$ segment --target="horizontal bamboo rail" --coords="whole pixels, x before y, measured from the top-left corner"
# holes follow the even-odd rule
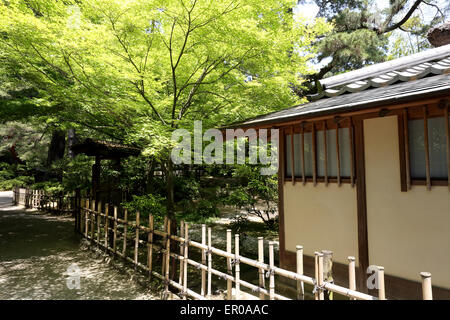
[[[227,282],[227,299],[232,299],[231,291],[234,283],[235,295],[234,299],[238,299],[242,296],[241,287],[246,288],[257,294],[254,299],[288,300],[292,299],[275,292],[276,286],[275,280],[277,276],[296,281],[297,285],[297,299],[303,299],[305,291],[304,284],[312,285],[317,300],[323,300],[326,292],[332,292],[349,298],[353,300],[385,300],[384,275],[384,267],[377,267],[378,297],[373,296],[356,290],[355,267],[355,257],[349,257],[349,288],[343,287],[327,281],[324,277],[325,272],[332,272],[324,269],[324,254],[316,251],[315,258],[315,276],[311,277],[303,274],[303,246],[297,246],[297,272],[286,270],[274,265],[274,242],[269,242],[269,263],[265,263],[263,253],[264,249],[262,237],[258,239],[258,260],[254,260],[241,255],[239,251],[239,234],[235,235],[234,254],[232,250],[232,241],[231,230],[227,230],[227,249],[223,250],[212,246],[212,229],[202,225],[202,243],[190,240],[188,223],[181,222],[180,235],[170,233],[170,221],[166,219],[163,231],[155,228],[154,218],[151,214],[148,219],[148,227],[142,224],[140,213],[136,213],[135,221],[131,221],[129,213],[125,210],[123,219],[118,216],[118,208],[105,206],[105,214],[95,210],[95,200],[90,203],[86,201],[80,201],[83,205],[78,213],[80,222],[78,231],[93,243],[105,251],[124,259],[140,269],[161,280],[165,286],[164,293],[167,297],[169,290],[174,290],[186,300],[187,297],[198,300],[212,299],[212,274]],[[201,290],[200,294],[188,288],[188,266],[192,266],[201,272]],[[240,264],[248,265],[257,269],[259,276],[258,286],[240,278]],[[427,273],[422,273],[423,293],[423,299],[432,299],[431,282],[431,275]],[[215,255],[226,259],[225,272],[215,269],[212,264]],[[153,254],[163,254],[161,273],[155,272]],[[189,257],[190,248],[197,249],[201,254],[200,263]],[[169,277],[170,272],[177,271],[170,269],[177,263],[179,274],[177,282]],[[146,264],[140,262],[140,247],[147,255]],[[117,250],[117,240],[123,240],[123,250]],[[171,250],[173,243],[180,246],[180,250]],[[269,278],[269,287],[265,288],[265,278]],[[127,254],[127,244],[132,252],[132,257]],[[158,241],[155,236],[159,237],[163,241]],[[135,232],[128,232],[130,227]],[[99,236],[104,231],[104,238]]]

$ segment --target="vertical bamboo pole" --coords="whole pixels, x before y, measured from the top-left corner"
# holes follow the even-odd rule
[[[270,240],[269,245],[269,293],[269,299],[274,301],[275,297],[275,276],[273,272],[274,268],[274,242]]]
[[[108,251],[108,238],[109,220],[109,205],[107,202],[105,205],[105,220],[104,233],[105,231],[104,238],[104,245],[107,253]]]
[[[380,266],[378,266],[377,279],[378,277],[378,296],[379,300],[386,300],[385,294],[385,290],[384,271],[384,267]]]
[[[204,269],[202,269],[201,274],[201,295],[204,296],[205,296],[206,292],[206,273]],[[202,245],[206,246],[206,225],[204,224],[202,224]],[[202,265],[206,265],[206,253],[204,249],[201,249],[201,261]]]
[[[184,273],[183,269],[184,267],[184,259],[179,258],[179,284],[182,285],[183,285]],[[185,238],[185,234],[184,229],[185,223],[182,221],[180,224],[180,235],[178,235],[182,238]],[[180,256],[181,258],[184,254],[184,248],[185,242],[181,243],[180,244]]]
[[[88,223],[89,219],[88,214],[89,216],[90,200],[88,199],[86,199],[85,210],[85,216],[84,214],[85,222],[85,237],[88,238]]]
[[[169,218],[167,225],[166,253],[166,257],[165,261],[166,265],[165,270],[165,294],[168,295],[169,293],[169,277],[170,257],[170,249],[171,237],[170,239],[171,231],[171,221]]]
[[[232,231],[231,229],[227,229],[227,243],[226,247],[227,253],[232,253]],[[227,280],[227,300],[232,300],[232,282],[231,280]],[[231,275],[232,273],[232,266],[231,259],[229,258],[227,258],[227,269],[228,275]]]
[[[431,274],[427,272],[422,272],[420,273],[422,280],[422,290],[423,300],[433,300],[432,293],[432,289]]]
[[[239,251],[239,234],[235,234],[235,300],[239,300],[240,298],[240,274]]]
[[[95,232],[94,224],[96,219],[95,220],[96,211],[95,213],[95,208],[96,200],[92,199],[94,200],[91,203],[91,219],[90,223],[91,231],[91,241],[94,242],[95,242],[94,238]]]
[[[317,287],[318,283],[318,252],[315,252],[314,259],[314,278],[315,284]],[[315,300],[319,300],[319,294],[317,288],[313,288],[315,289],[314,295],[315,293]]]
[[[136,210],[135,232],[135,242],[134,259],[134,263],[137,267],[138,263],[138,259],[139,241],[139,236],[140,218],[140,212]]]
[[[97,244],[99,247],[100,243],[100,239],[101,227],[101,222],[102,206],[102,202],[100,201],[98,201],[97,210],[98,210],[97,221]]]
[[[352,290],[356,291],[356,281],[355,262],[355,257],[351,256],[348,257],[349,265],[349,289]],[[350,299],[352,299],[351,297]]]
[[[323,254],[321,253],[317,253],[318,259],[318,277],[317,281],[318,289],[318,299],[320,300],[324,300],[324,293],[322,289],[322,288],[324,281],[323,273],[324,267],[324,261]]]
[[[184,252],[184,262],[183,260],[184,266],[183,271],[184,275],[183,284],[183,299],[186,300],[187,298],[186,293],[187,295],[187,286],[188,278],[187,280],[188,272],[188,259],[189,239],[189,226],[186,222],[185,224],[184,233],[185,233]]]
[[[263,263],[264,263],[264,238],[262,237],[258,237],[258,262]],[[259,270],[259,288],[264,289],[265,287],[264,270],[265,269],[261,268]],[[264,300],[265,298],[265,294],[261,292],[259,294],[259,298],[260,300]]]
[[[323,270],[324,282],[334,282],[333,277],[332,271],[333,263],[332,259],[333,257],[333,252],[328,250],[322,250],[324,264],[323,262]],[[328,300],[332,300],[333,298],[333,293],[332,291],[324,290],[324,298]]]
[[[113,231],[113,251],[115,255],[117,252],[117,226],[118,210],[117,206],[114,206],[114,210]]]
[[[126,208],[124,210],[124,226],[123,237],[123,241],[122,254],[125,259],[126,257],[127,242],[128,224],[128,212]]]
[[[152,272],[153,252],[153,244],[154,224],[154,219],[153,215],[150,214],[149,217],[149,228],[150,230],[148,234],[148,247],[147,260],[150,278],[152,276]]]
[[[164,218],[164,224],[163,228],[164,234],[162,243],[163,247],[163,249],[166,244],[167,230],[167,228],[168,220],[166,215]],[[164,276],[165,274],[165,269],[166,265],[165,263],[166,255],[166,251],[164,250],[162,257],[162,261],[161,276]]]
[[[298,275],[302,275],[304,274],[303,265],[303,246],[297,245],[296,248],[296,264],[297,266],[296,271]],[[301,280],[297,280],[297,300],[304,300],[304,284]]]
[[[211,239],[211,227],[208,227],[208,279],[207,294],[207,298],[210,299],[211,299],[211,295],[212,279],[212,271],[211,273],[212,267],[212,259],[211,244],[212,246]]]

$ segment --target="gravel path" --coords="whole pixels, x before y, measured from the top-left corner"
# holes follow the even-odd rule
[[[149,289],[140,284],[139,277],[129,270],[112,266],[105,262],[104,257],[84,248],[79,237],[74,232],[72,218],[62,216],[57,217],[44,214],[12,205],[12,192],[0,192],[0,299],[55,299],[59,300],[76,299],[158,299],[160,295],[152,294]],[[79,290],[77,285],[79,280]]]

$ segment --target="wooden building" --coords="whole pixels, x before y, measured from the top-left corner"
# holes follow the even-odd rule
[[[95,198],[104,202],[120,204],[122,200],[122,191],[117,188],[117,183],[113,182],[107,183],[102,185],[100,177],[101,175],[101,160],[113,160],[118,171],[120,171],[121,163],[122,159],[132,156],[138,156],[141,152],[141,150],[135,147],[121,144],[115,142],[98,140],[88,138],[83,141],[72,146],[71,145],[71,150],[75,155],[82,154],[95,157],[95,162],[92,167],[92,186],[91,195]]]
[[[361,285],[365,287],[366,271],[369,265],[385,266],[386,280],[386,292],[395,298],[421,298],[420,272],[425,271],[432,273],[433,297],[450,299],[450,145],[449,127],[450,83],[450,44],[420,53],[321,80],[321,91],[310,99],[309,103],[255,118],[239,124],[239,128],[280,128],[279,210],[280,230],[280,259],[282,267],[295,269],[295,245],[304,245],[306,273],[312,273],[314,251],[332,250],[334,254],[334,277],[337,283],[346,283],[348,256],[355,256]]]

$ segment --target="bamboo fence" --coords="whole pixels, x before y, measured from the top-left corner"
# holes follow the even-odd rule
[[[33,208],[49,212],[53,214],[63,214],[74,213],[78,205],[77,201],[78,197],[74,194],[69,194],[55,193],[57,194],[47,193],[42,190],[34,190],[27,188],[15,188],[13,191],[13,201],[15,205],[21,205],[27,208]]]
[[[108,253],[121,257],[138,268],[163,281],[165,295],[172,291],[184,299],[205,300],[212,298],[212,275],[216,276],[226,281],[226,300],[240,300],[243,296],[242,288],[250,289],[255,295],[255,299],[292,300],[276,292],[276,276],[296,281],[296,299],[305,299],[305,284],[312,286],[315,300],[324,300],[325,296],[334,293],[347,297],[352,300],[386,300],[384,281],[384,268],[379,266],[377,271],[378,293],[376,297],[356,290],[355,257],[348,257],[349,288],[340,286],[328,281],[327,274],[331,273],[332,263],[328,258],[330,251],[315,252],[315,276],[311,277],[303,274],[303,246],[296,246],[297,267],[295,272],[276,267],[274,263],[274,242],[268,242],[268,264],[264,259],[264,238],[258,238],[258,260],[253,260],[240,254],[240,242],[239,234],[234,234],[234,253],[232,249],[232,230],[226,230],[226,251],[212,246],[212,229],[202,225],[202,242],[191,241],[189,224],[181,221],[177,234],[171,234],[171,221],[166,219],[162,230],[155,227],[154,217],[150,215],[147,222],[142,221],[139,212],[135,212],[135,217],[132,221],[126,209],[122,210],[94,200],[81,199],[82,205],[78,211],[78,231],[87,239]],[[188,287],[188,265],[201,271],[201,280],[200,293]],[[243,264],[256,268],[259,276],[257,285],[241,279],[241,268]],[[423,299],[432,299],[431,274],[421,272],[423,293]],[[212,262],[215,256],[226,259],[226,272],[215,269]],[[156,270],[154,256],[158,253],[162,254],[160,271]],[[200,251],[200,263],[189,255],[192,249]],[[118,240],[122,241],[122,250],[117,249]],[[171,275],[178,274],[177,282]],[[138,259],[146,254],[145,261]],[[123,212],[119,218],[118,211]],[[265,285],[268,277],[268,286]],[[232,294],[234,285],[234,297]]]

